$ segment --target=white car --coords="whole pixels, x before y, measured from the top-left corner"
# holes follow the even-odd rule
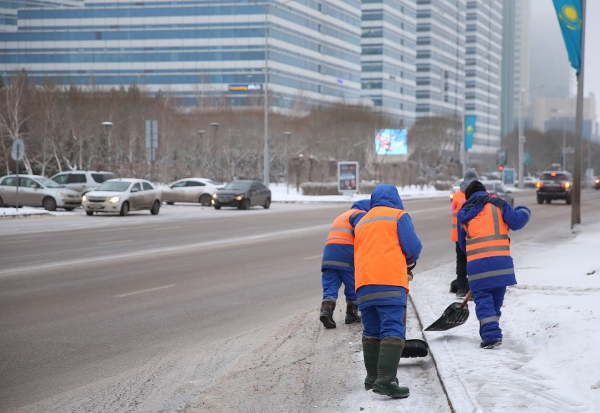
[[[108,180],[102,183],[96,190],[89,192],[82,197],[82,205],[87,215],[91,216],[94,212],[101,213],[118,213],[122,216],[128,215],[129,211],[145,210],[149,210],[152,215],[158,215],[162,201],[162,194],[160,190],[156,188],[147,180],[131,178],[119,178]]]
[[[211,195],[218,190],[223,188],[223,185],[210,179],[202,178],[185,178],[170,184],[168,189],[163,190],[163,201],[170,205],[174,204],[176,202],[182,202],[199,203],[203,206],[211,206]]]
[[[18,206],[44,207],[47,211],[53,211],[60,207],[70,212],[77,207],[81,206],[81,195],[77,192],[67,188],[63,188],[55,182],[45,177],[37,175],[19,175],[18,179],[19,183],[17,186],[17,175],[8,175],[0,179],[0,207],[17,205],[17,196],[18,196]]]

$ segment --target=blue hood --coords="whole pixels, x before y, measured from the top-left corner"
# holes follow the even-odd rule
[[[380,206],[384,206],[404,210],[402,202],[397,189],[394,185],[381,184],[376,186],[371,195],[371,208]]]
[[[364,200],[360,200],[353,203],[351,209],[355,209],[367,212],[370,211],[371,207],[371,203],[370,199],[362,199]]]

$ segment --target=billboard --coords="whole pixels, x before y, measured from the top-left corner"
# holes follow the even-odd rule
[[[358,191],[358,173],[359,169],[358,162],[338,162],[338,192],[349,191]]]
[[[375,150],[377,155],[407,155],[407,129],[381,129],[375,131]]]
[[[258,91],[262,91],[262,88],[263,89],[262,84],[253,83],[255,84],[229,84],[227,89],[231,92],[237,92]]]

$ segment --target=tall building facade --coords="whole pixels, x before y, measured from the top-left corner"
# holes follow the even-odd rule
[[[84,4],[84,0],[9,0],[7,1],[0,1],[0,32],[8,32],[17,30],[18,12],[19,9],[33,8],[80,7]]]
[[[501,108],[501,136],[503,137],[510,133],[516,127],[519,116],[523,116],[523,107],[529,106],[530,80],[530,32],[531,6],[529,0],[504,0],[503,38]]]
[[[464,115],[465,79],[464,65],[465,61],[465,14],[466,0],[440,0],[428,1],[418,0],[417,5],[417,84],[416,89],[417,103],[416,112],[417,118],[440,116],[458,118]]]
[[[272,107],[291,110],[339,101],[361,103],[361,0],[334,0],[321,2],[309,0],[282,1],[265,0],[253,2],[245,0],[217,1],[196,0],[121,2],[111,0],[88,0],[80,8],[24,9],[18,11],[17,32],[0,33],[2,72],[13,73],[25,69],[33,80],[39,82],[49,79],[60,85],[79,84],[108,89],[134,83],[147,93],[168,93],[185,104],[215,107],[217,103],[238,106],[260,106],[266,81]]]
[[[417,13],[416,0],[370,0],[362,2],[361,42],[362,50],[361,62],[362,66],[361,80],[362,86],[362,97],[373,102],[374,108],[379,108],[397,120],[398,125],[410,126],[414,123],[416,108],[416,97],[415,93],[416,71]]]
[[[500,146],[501,77],[503,4],[502,0],[477,1],[472,0],[467,0],[466,13],[465,104],[465,111],[467,115],[476,115],[477,119],[473,139],[473,145],[472,152],[494,153]]]

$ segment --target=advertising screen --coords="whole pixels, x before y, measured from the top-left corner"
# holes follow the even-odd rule
[[[375,131],[375,149],[377,155],[407,155],[407,129],[381,129]]]
[[[338,191],[358,191],[358,162],[338,162]]]

